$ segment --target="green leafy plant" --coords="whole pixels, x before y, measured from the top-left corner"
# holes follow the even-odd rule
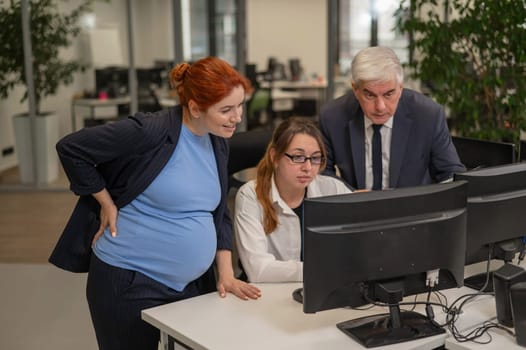
[[[43,98],[56,93],[60,85],[67,85],[73,82],[74,74],[85,69],[86,65],[76,60],[66,60],[60,57],[60,50],[69,47],[74,39],[80,32],[79,20],[80,16],[91,9],[92,0],[83,1],[80,5],[67,14],[59,11],[57,3],[52,0],[28,0],[33,58],[33,75],[37,114],[40,112],[40,103]],[[0,97],[7,98],[9,93],[15,86],[22,84],[26,86],[26,90],[22,98],[21,103],[28,98],[27,81],[24,68],[24,57],[22,33],[21,0],[0,1],[0,64]]]
[[[427,86],[432,97],[449,108],[451,118],[452,129],[460,135],[484,139],[517,142],[519,138],[519,130],[526,127],[526,3],[522,0],[507,0],[503,1],[489,0],[402,0],[400,8],[397,13],[398,20],[396,29],[409,35],[410,39],[409,49],[411,58],[408,64],[412,77]]]

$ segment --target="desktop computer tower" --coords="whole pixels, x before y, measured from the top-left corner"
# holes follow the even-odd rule
[[[511,306],[516,338],[517,343],[521,346],[526,347],[526,282],[520,282],[515,284],[510,288],[511,300]]]
[[[511,287],[520,282],[526,282],[526,271],[521,267],[507,263],[494,272],[493,279],[495,296],[497,319],[500,324],[509,327],[513,327],[513,319],[511,305]]]

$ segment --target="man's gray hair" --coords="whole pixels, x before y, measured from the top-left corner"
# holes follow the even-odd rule
[[[376,47],[369,47],[359,51],[353,59],[351,67],[351,82],[358,85],[362,82],[387,82],[396,80],[398,84],[403,84],[403,68],[398,57],[392,49],[385,47],[374,46]]]

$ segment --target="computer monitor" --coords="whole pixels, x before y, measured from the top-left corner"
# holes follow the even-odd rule
[[[258,86],[258,79],[257,64],[253,63],[247,63],[245,66],[245,75],[250,81],[254,88]]]
[[[406,296],[430,291],[427,271],[439,270],[439,279],[433,290],[463,286],[466,230],[466,184],[462,182],[439,184],[305,199],[304,205],[303,231],[304,235],[303,308],[306,314],[341,307],[356,307],[376,301],[390,304],[389,313],[340,323],[337,327],[366,347],[385,345],[443,333],[444,330],[427,317],[416,312],[400,311],[398,303]]]
[[[293,58],[289,60],[290,80],[292,81],[296,81],[300,80],[302,73],[302,69],[301,62],[299,58]]]
[[[169,76],[172,69],[176,66],[176,62],[173,60],[161,59],[157,59],[155,60],[154,61],[154,67],[157,67],[162,68],[161,75],[162,73],[162,85],[167,88],[171,87],[170,86]]]
[[[108,95],[107,96],[112,98],[117,97],[124,96],[128,94],[129,76],[129,71],[127,67],[110,66],[105,68],[95,69],[95,85],[97,94],[101,94],[99,93],[104,92]]]
[[[148,88],[154,87],[159,88],[163,86],[164,79],[165,67],[152,67],[148,68],[136,68],[137,80],[138,86]]]
[[[498,142],[456,136],[452,136],[452,140],[461,161],[469,170],[473,169],[514,163],[516,158],[516,151],[514,143]]]
[[[467,229],[466,252],[466,265],[493,259],[500,259],[506,261],[511,261],[517,253],[524,250],[524,238],[526,234],[526,216],[524,212],[526,205],[526,162],[510,164],[474,170],[455,174],[455,181],[467,181],[468,194],[467,207]],[[484,286],[486,275],[478,275],[465,281],[465,285],[479,290]]]
[[[284,65],[280,62],[279,62],[277,58],[273,57],[269,57],[267,63],[267,70],[265,76],[265,80],[272,81],[281,80],[285,80],[286,78]]]

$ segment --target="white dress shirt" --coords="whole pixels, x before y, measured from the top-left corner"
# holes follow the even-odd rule
[[[382,138],[382,189],[390,188],[389,181],[389,168],[390,150],[393,121],[393,117],[391,117],[383,126],[380,130]],[[372,158],[372,138],[373,134],[372,121],[368,118],[364,116],[365,147],[365,166],[366,172],[365,181],[366,189],[372,189],[373,183]]]
[[[255,180],[250,181],[242,186],[236,194],[234,224],[238,253],[244,269],[250,282],[282,282],[303,281],[303,264],[300,260],[301,246],[301,229],[298,217],[280,196],[273,179],[272,178],[271,199],[277,212],[278,224],[276,230],[267,235],[264,231],[263,224],[263,210],[257,198],[255,190]],[[348,193],[352,192],[341,180],[319,174],[309,185],[307,189],[307,198],[328,195]]]

